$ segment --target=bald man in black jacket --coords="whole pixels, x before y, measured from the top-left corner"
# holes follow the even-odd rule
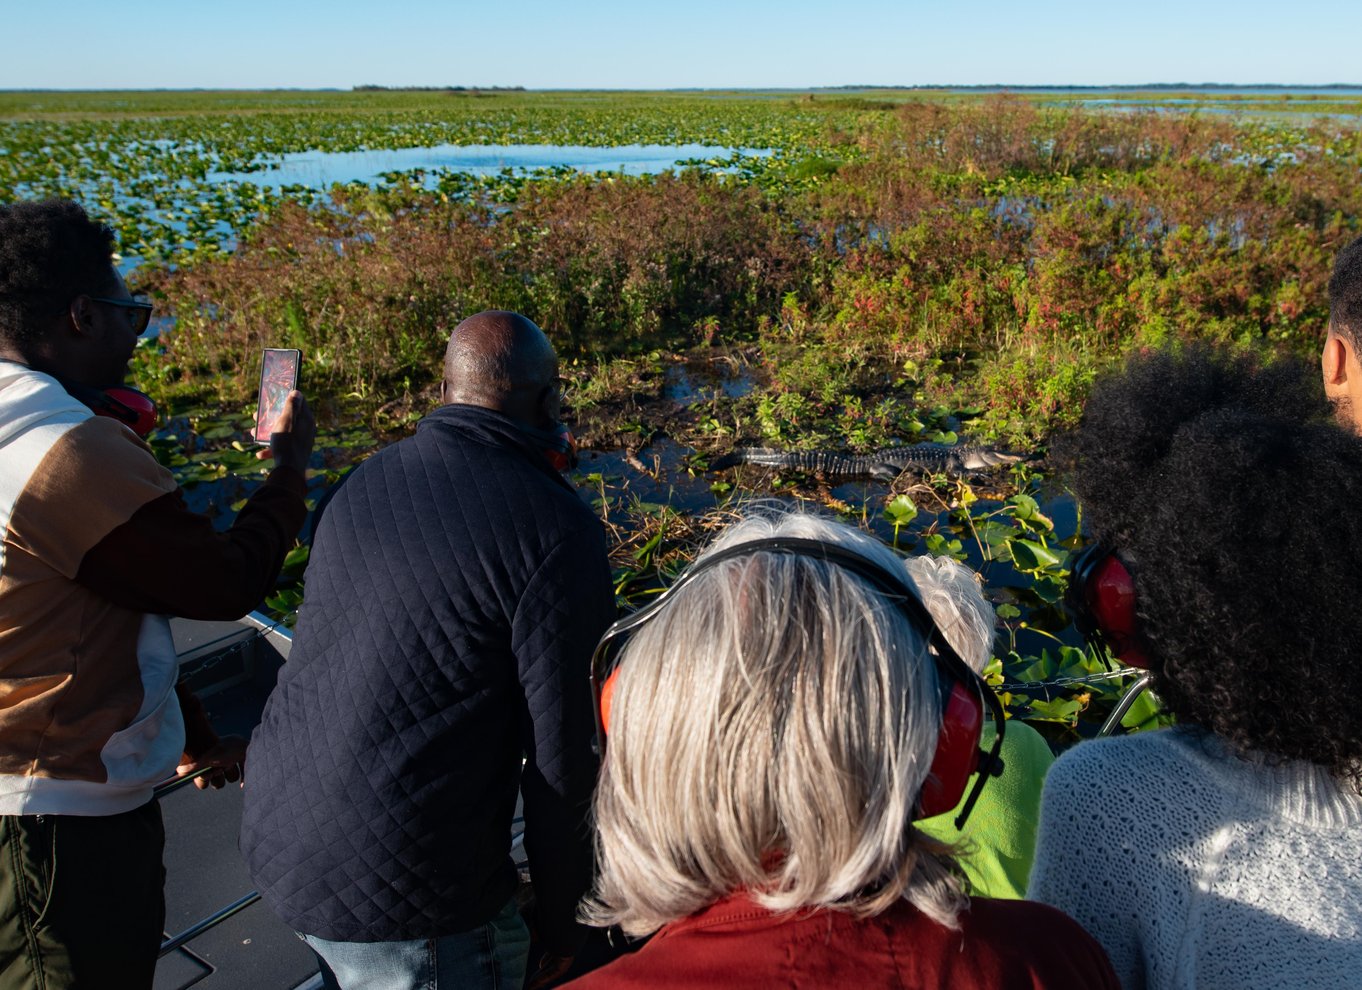
[[[524,798],[525,845],[535,883],[537,933],[548,962],[542,977],[565,968],[581,939],[574,912],[591,879],[591,842],[585,818],[596,772],[588,665],[595,642],[615,612],[601,523],[552,464],[565,451],[557,424],[561,396],[556,355],[541,330],[519,314],[488,311],[457,326],[446,353],[441,406],[424,418],[414,435],[364,461],[333,495],[317,528],[293,650],[253,739],[241,846],[263,897],[325,960],[342,987],[381,973],[384,987],[519,987],[530,942],[515,906],[510,841],[517,786]]]

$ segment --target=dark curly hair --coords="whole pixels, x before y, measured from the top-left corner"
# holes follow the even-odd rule
[[[1333,422],[1313,365],[1283,358],[1266,365],[1253,358],[1199,346],[1134,356],[1122,371],[1097,383],[1080,426],[1055,444],[1094,535],[1112,543],[1135,573],[1140,642],[1155,674],[1155,690],[1179,722],[1214,731],[1238,749],[1316,763],[1357,785],[1362,779],[1362,626],[1357,619],[1362,588],[1362,440]]]
[[[1337,256],[1328,285],[1330,320],[1335,332],[1343,336],[1356,348],[1362,345],[1362,236],[1346,246]]]
[[[37,340],[52,317],[80,293],[112,291],[112,257],[115,247],[114,233],[107,225],[91,220],[80,205],[66,200],[48,200],[40,202],[21,202],[0,207],[0,339],[20,345]]]

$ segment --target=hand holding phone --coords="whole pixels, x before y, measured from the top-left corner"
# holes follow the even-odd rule
[[[260,382],[253,438],[259,444],[270,444],[276,422],[283,412],[289,396],[297,387],[302,353],[296,349],[267,348],[263,351]]]
[[[270,349],[262,352],[261,379],[253,438],[256,442],[269,445],[257,455],[261,459],[273,458],[279,466],[294,468],[301,472],[305,470],[315,439],[315,420],[303,396],[296,389],[301,361],[301,352],[295,349]]]
[[[301,472],[305,471],[314,444],[316,431],[315,419],[302,393],[295,390],[288,394],[282,411],[274,424],[269,447],[256,454],[259,459],[273,458],[278,466],[292,468]]]

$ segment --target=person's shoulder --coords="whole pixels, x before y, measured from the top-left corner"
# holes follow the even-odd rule
[[[962,928],[967,934],[979,936],[986,935],[998,944],[1026,945],[1036,931],[1052,931],[1061,936],[1075,932],[1086,934],[1079,924],[1057,908],[1030,900],[977,897],[970,897],[968,907],[960,913],[959,918]],[[1048,941],[1051,936],[1043,936],[1042,941]]]
[[[0,448],[4,455],[4,471],[11,476],[31,469],[78,426],[93,418],[93,414],[62,388],[53,378],[13,362],[0,361]]]
[[[1185,734],[1175,729],[1155,729],[1124,736],[1083,741],[1072,747],[1059,756],[1051,771],[1051,778],[1057,780],[1076,778],[1108,778],[1115,767],[1126,773],[1140,775],[1149,774],[1160,775],[1169,761],[1180,759],[1186,746]]]
[[[116,420],[86,415],[67,422],[59,416],[4,447],[3,473],[11,495],[2,507],[8,518],[7,537],[66,577],[75,576],[86,553],[116,528],[132,519],[142,508],[177,491],[177,483],[142,441]]]
[[[119,494],[127,488],[137,502],[145,501],[149,492],[165,494],[176,490],[177,486],[169,470],[159,463],[150,448],[124,425],[112,418],[89,415],[73,423],[47,448],[42,462],[41,483],[50,494],[66,490],[76,491],[84,499],[119,500]]]
[[[664,929],[639,947],[631,950],[563,985],[565,990],[680,990],[693,987],[753,985],[752,973],[743,966],[743,961],[750,962],[750,954],[735,965],[727,943],[743,946],[743,938],[725,932],[715,936],[688,931],[672,936]]]
[[[1009,720],[1006,726],[1001,753],[1006,767],[1010,761],[1020,761],[1028,765],[1048,766],[1055,761],[1054,754],[1047,740],[1036,729],[1024,722],[1017,720]]]
[[[982,962],[989,956],[1008,973],[1030,974],[1030,981],[1020,980],[1017,985],[1040,988],[1114,988],[1119,986],[1105,951],[1079,923],[1057,908],[1027,900],[998,900],[976,896],[958,918],[972,953]]]
[[[1212,762],[1199,755],[1197,734],[1177,729],[1159,729],[1115,739],[1083,742],[1059,757],[1046,777],[1042,802],[1041,846],[1075,829],[1092,836],[1115,828],[1127,836],[1142,836],[1141,841],[1157,841],[1172,820],[1183,820],[1192,808],[1215,814],[1232,795]]]

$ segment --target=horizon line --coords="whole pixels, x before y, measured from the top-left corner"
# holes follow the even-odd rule
[[[241,93],[264,92],[352,92],[491,91],[533,93],[538,92],[619,92],[655,93],[676,92],[787,92],[865,90],[898,91],[986,90],[1035,91],[1053,90],[1132,91],[1163,89],[1226,89],[1319,90],[1362,89],[1362,82],[1300,83],[1233,83],[1209,82],[1151,82],[1136,84],[1074,84],[1056,83],[1032,84],[988,83],[878,84],[866,83],[799,86],[673,86],[651,87],[551,86],[438,84],[426,85],[388,85],[367,83],[348,86],[260,86],[256,87],[160,86],[128,88],[50,87],[0,87],[0,93],[144,93],[201,92]]]

